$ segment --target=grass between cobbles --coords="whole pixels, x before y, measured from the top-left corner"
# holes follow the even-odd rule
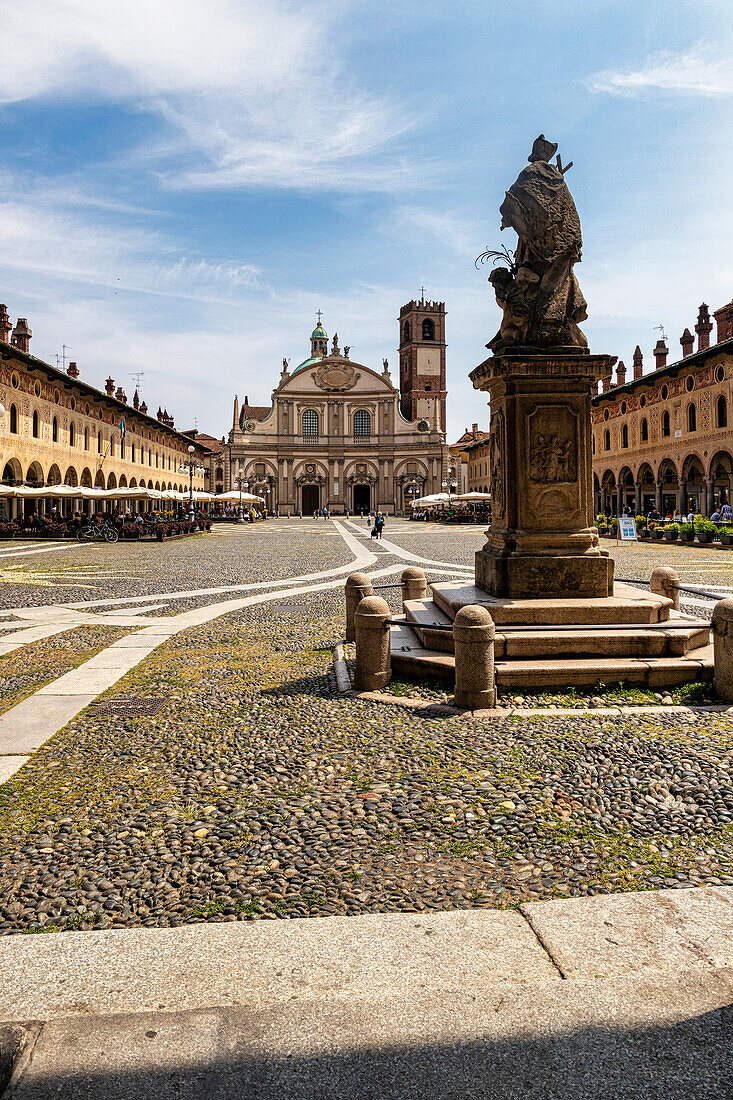
[[[605,740],[628,728],[630,760],[641,762],[670,748],[718,763],[733,756],[733,724],[722,715],[680,726],[654,718],[625,725],[623,719],[519,717],[488,723],[422,717],[411,711],[338,696],[332,679],[330,650],[342,631],[340,614],[322,614],[306,624],[260,621],[246,611],[173,637],[115,685],[108,695],[168,695],[168,705],[152,718],[80,716],[45,745],[0,793],[0,894],[24,897],[10,856],[49,833],[54,851],[40,849],[40,867],[69,866],[69,890],[79,890],[75,912],[20,919],[17,930],[42,931],[168,921],[154,913],[170,904],[170,920],[189,921],[315,915],[338,908],[344,892],[366,890],[365,911],[394,908],[396,897],[423,896],[437,907],[452,907],[450,885],[465,904],[511,907],[532,896],[567,896],[575,888],[561,862],[582,858],[584,885],[591,890],[649,889],[657,880],[692,870],[701,851],[717,874],[729,869],[733,826],[702,830],[698,836],[673,835],[660,821],[651,834],[619,821],[603,826],[593,819],[587,792],[603,794],[604,779],[592,771]],[[113,877],[127,861],[141,872],[126,915],[91,913],[82,885],[90,875]],[[550,873],[541,893],[531,894],[521,877],[523,863],[544,860],[561,869]],[[182,852],[173,878],[165,862],[160,883],[146,880],[161,850]],[[237,878],[236,893],[223,894],[216,886],[222,865]],[[410,816],[396,809],[411,791],[420,795]],[[298,860],[309,865],[295,879],[284,877]],[[297,832],[304,818],[317,821],[304,836]],[[428,873],[440,880],[436,889],[424,886]],[[505,892],[497,895],[488,884],[498,879]],[[344,794],[357,798],[347,815]],[[654,777],[638,791],[653,791]]]
[[[0,657],[0,713],[3,713],[39,689],[80,665],[131,631],[125,628],[90,625],[83,625],[23,647]]]

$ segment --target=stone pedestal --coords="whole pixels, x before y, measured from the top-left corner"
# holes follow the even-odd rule
[[[582,348],[562,348],[546,352],[528,351],[489,357],[469,375],[475,387],[490,394],[491,420],[490,458],[492,523],[484,548],[476,553],[476,585],[493,596],[514,599],[572,597],[601,598],[613,595],[613,562],[600,547],[593,521],[591,414],[590,397],[596,382],[610,376],[615,356],[592,355]]]

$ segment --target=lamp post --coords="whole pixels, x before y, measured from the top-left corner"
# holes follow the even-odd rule
[[[238,522],[244,522],[242,502],[242,492],[249,487],[249,483],[240,467],[233,479],[239,490],[239,505]]]
[[[456,471],[454,467],[448,466],[446,473],[446,479],[442,481],[442,487],[448,490],[448,506],[450,509],[451,503],[451,490],[457,488],[458,484],[456,478]]]
[[[420,483],[414,475],[406,481],[404,488],[405,496],[410,498],[411,503],[419,495],[421,487]]]
[[[195,457],[195,447],[189,444],[188,451],[189,458],[181,463],[178,468],[179,473],[189,473],[189,506],[192,511],[193,497],[193,479],[194,473],[204,473],[204,468]]]

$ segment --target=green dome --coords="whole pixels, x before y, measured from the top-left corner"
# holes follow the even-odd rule
[[[322,356],[316,356],[314,357],[310,357],[304,361],[299,364],[290,374],[294,374],[303,369],[314,365],[322,361]]]
[[[327,339],[327,334],[323,327],[319,323],[311,334],[311,339]]]

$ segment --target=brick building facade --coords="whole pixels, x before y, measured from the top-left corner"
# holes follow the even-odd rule
[[[607,380],[601,393],[592,398],[595,512],[617,515],[626,507],[637,513],[647,513],[655,507],[661,512],[699,510],[707,515],[731,496],[733,474],[733,300],[713,313],[716,326],[715,343],[709,343],[713,326],[707,304],[700,305],[694,336],[687,327],[680,338],[683,357],[668,365],[668,347],[662,337],[654,349],[655,369],[643,374],[643,355],[638,344],[633,355],[633,377],[627,381],[625,363],[619,362],[615,380]]]

